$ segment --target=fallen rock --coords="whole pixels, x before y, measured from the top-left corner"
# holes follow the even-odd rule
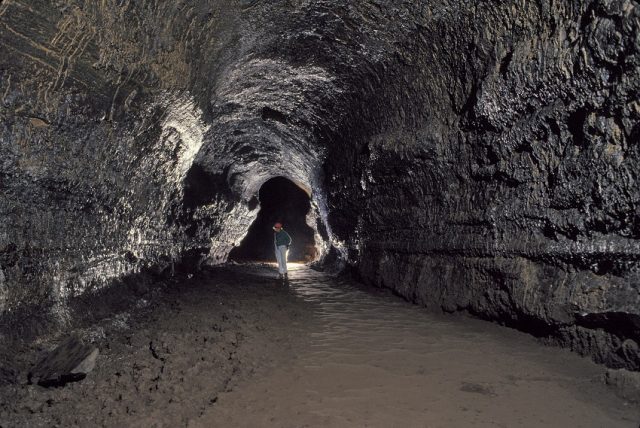
[[[608,369],[605,375],[605,381],[607,385],[612,386],[618,395],[626,400],[635,403],[640,403],[640,372],[634,372],[624,369],[615,370],[613,369]]]
[[[35,365],[29,373],[29,383],[35,383],[45,387],[58,386],[62,386],[69,382],[79,381],[85,378],[87,374],[93,370],[99,352],[98,348],[90,345],[85,345],[77,336],[70,336],[61,343],[52,351],[43,356]]]
[[[460,390],[465,392],[476,393],[489,396],[496,396],[494,389],[489,386],[482,385],[480,384],[467,382],[463,382]]]

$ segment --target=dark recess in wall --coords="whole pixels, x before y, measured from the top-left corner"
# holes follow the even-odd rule
[[[231,199],[232,197],[225,179],[226,173],[221,176],[216,176],[209,173],[201,166],[196,164],[189,170],[185,179],[185,187],[183,205],[186,209],[192,209],[212,202],[217,197],[223,196]]]
[[[311,208],[309,196],[301,189],[289,180],[282,177],[276,177],[266,182],[260,189],[259,196],[261,208],[258,215],[241,244],[230,253],[230,259],[237,260],[271,261],[275,260],[273,245],[273,233],[272,226],[277,222],[283,223],[285,229],[291,236],[293,241],[289,255],[289,261],[312,261],[316,256],[316,250],[314,240],[314,231],[306,222],[306,216]]]

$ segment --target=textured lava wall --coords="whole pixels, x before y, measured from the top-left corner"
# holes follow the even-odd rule
[[[31,307],[22,316],[52,312],[64,318],[67,298],[111,284],[117,279],[143,271],[160,272],[174,262],[190,260],[198,264],[206,254],[212,262],[224,261],[231,247],[242,238],[260,207],[249,203],[264,181],[277,174],[310,185],[317,153],[300,132],[284,131],[287,112],[274,110],[280,102],[303,118],[302,112],[312,104],[303,94],[328,80],[321,68],[292,65],[284,60],[258,53],[270,29],[255,20],[266,17],[251,10],[252,2],[202,1],[198,2],[148,1],[4,1],[0,2],[0,188],[0,315],[20,318],[22,308]],[[316,95],[313,102],[320,102],[325,96]]]
[[[393,289],[414,302],[451,311],[466,311],[524,329],[569,346],[611,366],[640,369],[640,209],[639,166],[640,112],[640,4],[636,1],[539,1],[435,2],[411,9],[398,6],[392,30],[377,32],[378,42],[390,44],[386,62],[374,62],[360,77],[363,103],[354,108],[355,116],[362,117],[332,152],[328,166],[330,223],[347,244],[351,259],[368,282]],[[349,157],[341,148],[353,141]],[[374,20],[384,22],[384,8]]]
[[[207,59],[191,58],[187,52],[206,48],[207,40],[201,35],[217,32],[216,23],[207,16],[209,10],[183,9],[173,3],[155,8],[135,2],[110,1],[96,2],[3,1],[0,5],[0,74],[2,101],[0,113],[1,159],[0,234],[0,312],[8,313],[25,304],[39,304],[44,312],[53,304],[62,304],[70,295],[101,286],[113,278],[138,271],[162,260],[170,260],[191,243],[184,240],[179,227],[166,227],[175,219],[184,179],[207,131],[200,102],[189,93],[204,90],[195,83],[198,67],[203,67]]]
[[[105,1],[101,2],[8,0],[0,2],[1,185],[0,206],[0,309],[7,313],[26,303],[51,304],[139,269],[160,269],[172,260],[205,254],[213,261],[224,261],[232,245],[239,242],[258,210],[251,200],[269,177],[284,176],[312,190],[325,236],[368,282],[392,288],[418,303],[451,311],[467,311],[545,336],[612,365],[640,369],[640,301],[639,287],[640,191],[638,187],[640,5],[637,0],[583,0],[429,1],[367,0]]]

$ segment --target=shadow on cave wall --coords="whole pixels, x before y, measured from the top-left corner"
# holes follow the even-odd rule
[[[288,260],[294,262],[306,262],[313,261],[317,256],[317,250],[315,246],[314,231],[306,222],[306,217],[311,207],[310,197],[306,192],[289,180],[283,177],[275,177],[264,183],[259,192],[260,212],[240,245],[232,250],[229,256],[230,260],[243,261],[275,261],[272,225],[277,222],[282,222],[286,231],[293,237]]]

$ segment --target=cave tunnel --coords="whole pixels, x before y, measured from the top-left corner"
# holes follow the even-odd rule
[[[289,252],[288,261],[293,262],[312,262],[318,255],[314,238],[314,230],[306,223],[306,218],[311,208],[310,196],[300,187],[284,177],[274,177],[263,184],[259,192],[260,210],[256,219],[249,229],[247,234],[240,244],[231,251],[229,258],[236,261],[274,261],[273,226],[276,222],[282,223],[284,228],[292,238],[292,244]]]
[[[638,427],[640,404],[640,0],[350,0],[266,1],[0,0],[0,426],[207,426],[528,426]],[[288,260],[295,263],[286,281],[274,266],[273,223],[282,222],[294,241]],[[251,391],[238,386],[268,368],[282,376]],[[79,384],[52,390],[40,385],[60,383],[62,373]],[[533,337],[575,352],[569,356],[533,341]],[[46,350],[59,366],[37,365]],[[235,421],[214,413],[222,406]],[[77,367],[92,372],[79,381]],[[444,323],[451,314],[470,315]]]

